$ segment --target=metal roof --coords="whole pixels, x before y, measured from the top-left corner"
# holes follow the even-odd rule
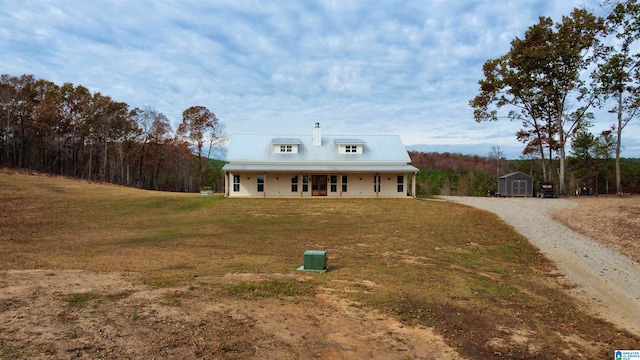
[[[350,145],[357,144],[365,144],[366,142],[362,140],[358,139],[337,139],[338,138],[334,139],[334,141],[335,144],[352,144]]]
[[[335,140],[342,144],[346,138],[353,142],[354,137],[336,136],[321,136],[321,146],[313,146],[313,135],[295,137],[278,135],[235,135],[231,138],[226,160],[230,163],[224,168],[230,170],[230,166],[245,165],[283,165],[289,168],[293,166],[333,166],[348,166],[372,166],[378,168],[382,166],[407,166],[411,160],[399,136],[393,135],[379,135],[357,136],[358,144],[363,147],[362,154],[341,154]],[[277,153],[273,151],[274,139],[277,141],[286,139],[299,141],[297,153]],[[413,166],[410,171],[418,171]]]
[[[523,177],[522,176],[529,178],[533,178],[531,176],[521,172],[517,171],[516,172],[512,172],[501,176],[498,178],[501,178],[499,179],[512,177],[516,175]]]
[[[226,171],[245,171],[258,172],[262,171],[275,172],[331,172],[335,173],[346,172],[355,172],[370,173],[374,172],[383,173],[387,172],[396,173],[405,173],[418,171],[418,169],[410,165],[390,165],[386,166],[378,165],[331,165],[277,164],[226,164],[222,169]]]
[[[296,138],[272,138],[271,142],[272,144],[281,145],[297,145],[301,143],[301,140]]]

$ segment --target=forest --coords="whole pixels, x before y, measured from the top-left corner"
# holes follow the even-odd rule
[[[193,106],[183,112],[183,120],[174,132],[169,118],[150,107],[131,109],[127,103],[117,101],[98,92],[92,94],[85,86],[66,83],[60,86],[44,79],[37,79],[32,75],[12,76],[4,73],[0,78],[0,166],[52,174],[154,190],[185,192],[194,192],[203,189],[220,190],[223,185],[220,161],[209,160],[209,151],[225,140],[224,127],[214,114],[203,106]]]

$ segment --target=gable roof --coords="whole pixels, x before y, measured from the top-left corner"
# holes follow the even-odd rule
[[[413,172],[418,170],[409,164],[411,160],[399,136],[393,135],[372,135],[352,137],[338,136],[321,136],[321,146],[314,146],[312,136],[252,135],[235,135],[231,138],[227,156],[228,163],[223,169],[229,171],[239,170],[256,171],[287,171],[291,170],[304,171],[386,171]],[[340,154],[339,149],[339,144],[351,144],[363,147],[362,154]],[[278,153],[273,150],[274,144],[293,144],[298,146],[298,153]]]
[[[519,177],[529,178],[533,179],[532,178],[531,176],[521,172],[517,171],[516,172],[512,172],[501,176],[499,177],[500,179],[512,177],[516,176]]]

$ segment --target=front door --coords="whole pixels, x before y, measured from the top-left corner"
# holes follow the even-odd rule
[[[325,175],[313,175],[311,176],[312,184],[312,196],[326,196],[327,194],[327,176]]]

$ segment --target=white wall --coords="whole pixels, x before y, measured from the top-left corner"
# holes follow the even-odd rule
[[[399,174],[395,173],[389,174],[384,173],[379,174],[380,182],[379,192],[377,196],[382,197],[405,197],[407,193],[406,182],[407,178],[406,174]],[[348,176],[348,191],[342,195],[344,196],[376,196],[375,182],[375,174],[352,174]],[[404,185],[402,193],[397,191],[397,178],[399,175],[403,176]]]
[[[284,173],[275,173],[265,175],[265,188],[267,197],[284,196],[300,196],[303,189],[302,174]],[[296,193],[292,191],[292,175],[298,175],[298,184]],[[309,182],[308,191],[301,196],[311,196],[311,185]]]
[[[264,196],[269,197],[274,197],[283,196],[290,197],[294,196],[311,197],[312,193],[311,174],[306,174],[309,178],[308,191],[303,193],[303,174],[287,173],[274,173],[264,175],[264,192],[257,192],[257,176],[263,174],[253,173],[239,173],[240,177],[240,189],[237,193],[233,191],[233,177],[234,173],[229,173],[229,197],[260,197]],[[327,177],[327,197],[375,197],[374,174],[359,173],[341,174],[336,174],[326,173]],[[406,174],[390,173],[382,173],[380,176],[380,191],[378,196],[383,197],[406,197],[408,190],[408,178]],[[291,175],[298,175],[298,188],[296,192],[291,192]],[[332,175],[337,176],[338,180],[335,193],[331,191],[331,184],[330,180]],[[397,192],[397,176],[403,176],[403,192]],[[342,175],[347,175],[347,191],[342,193]]]
[[[236,174],[231,172],[229,175],[229,197],[258,196],[256,174],[240,173]],[[233,181],[234,175],[240,175],[240,187],[238,192],[234,192],[234,185]]]

